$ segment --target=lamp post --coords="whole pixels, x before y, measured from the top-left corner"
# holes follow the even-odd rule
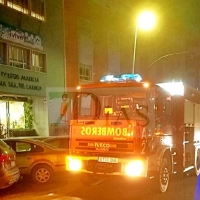
[[[145,11],[140,14],[136,23],[135,33],[134,42],[133,60],[132,73],[134,73],[135,69],[136,52],[137,42],[138,27],[144,30],[148,30],[152,29],[152,28],[155,24],[155,17],[153,13],[148,11]]]

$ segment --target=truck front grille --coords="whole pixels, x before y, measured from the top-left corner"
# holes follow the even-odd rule
[[[103,152],[101,151],[112,152],[133,152],[140,148],[139,145],[139,140],[125,141],[102,141],[94,140],[96,141],[90,140],[84,140],[78,139],[74,142],[77,144],[73,145],[76,148],[73,150],[78,151],[87,151],[85,152],[92,151],[96,151]]]
[[[107,173],[120,172],[121,168],[121,164],[119,163],[99,163],[95,160],[91,160],[87,161],[84,161],[83,166],[84,169],[88,171],[91,171],[95,173],[95,172],[102,173]]]

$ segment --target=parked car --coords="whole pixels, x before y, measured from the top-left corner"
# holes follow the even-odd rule
[[[16,165],[16,155],[14,151],[4,142],[1,139],[0,142],[0,189],[2,189],[10,186],[16,182],[20,179],[20,173],[18,168]]]
[[[32,179],[36,182],[41,183],[46,183],[51,181],[55,172],[64,171],[65,171],[65,158],[68,154],[68,150],[62,149],[58,149],[48,144],[41,141],[32,139],[16,138],[11,138],[7,139],[3,140],[16,152],[16,161],[17,165],[19,168],[21,175],[30,175]]]
[[[43,140],[43,142],[47,143],[57,148],[68,149],[69,149],[69,137],[68,135],[66,136],[60,136],[50,137]]]

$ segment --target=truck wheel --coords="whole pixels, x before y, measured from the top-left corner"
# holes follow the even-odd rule
[[[31,176],[34,182],[41,183],[47,183],[51,181],[53,176],[53,171],[51,167],[45,164],[40,164],[38,165],[37,165],[33,168],[31,172]]]
[[[154,177],[152,188],[154,191],[162,193],[166,192],[168,188],[170,179],[169,167],[167,158],[164,157],[161,164],[160,169],[156,176]]]
[[[82,175],[81,173],[79,180],[80,178],[80,182],[84,185],[89,186],[95,186],[99,184],[102,180],[97,178],[92,174],[83,173]]]

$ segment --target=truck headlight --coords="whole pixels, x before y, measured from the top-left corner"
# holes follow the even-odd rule
[[[67,157],[67,159],[66,166],[67,164],[66,168],[72,171],[78,171],[82,168],[82,164],[81,160],[77,159],[79,158]]]
[[[163,144],[166,145],[173,147],[171,146],[173,146],[172,137],[173,136],[164,136],[163,139]]]
[[[126,164],[125,169],[125,173],[129,176],[140,176],[142,173],[144,169],[143,162],[140,160],[135,160],[137,161],[133,161],[131,162]]]

